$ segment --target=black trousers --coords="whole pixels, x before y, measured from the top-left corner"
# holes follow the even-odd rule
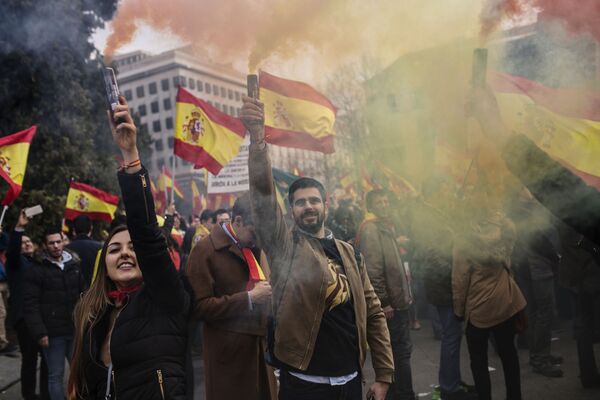
[[[47,381],[48,383],[48,370],[39,346],[36,340],[32,338],[23,320],[15,323],[15,328],[17,335],[22,357],[21,362],[21,392],[24,400],[35,400],[36,386],[37,365],[38,357],[40,360],[40,376],[39,380],[40,390],[40,398],[43,400],[49,399]]]
[[[596,321],[596,315],[600,307],[600,279],[596,278],[595,283],[590,280],[584,284],[580,285],[578,294],[574,295],[575,311],[575,318],[574,322],[575,336],[577,344],[578,358],[581,380],[585,383],[593,381],[597,379],[599,373],[595,358],[594,347],[594,337]]]
[[[517,350],[514,343],[515,335],[515,316],[495,326],[488,328],[478,328],[469,323],[467,324],[466,335],[471,364],[471,369],[476,389],[480,400],[491,400],[491,383],[488,368],[488,341],[490,334],[493,334],[497,345],[497,349],[502,363],[505,381],[507,400],[521,400],[520,368]]]
[[[344,385],[336,386],[308,382],[291,375],[288,371],[281,370],[279,394],[279,400],[362,400],[362,383],[360,374],[351,381]]]

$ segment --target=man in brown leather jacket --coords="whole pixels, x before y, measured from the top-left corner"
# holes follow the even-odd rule
[[[368,346],[371,351],[376,380],[369,390],[368,397],[383,400],[393,377],[393,360],[387,324],[379,301],[369,280],[362,257],[349,244],[335,239],[324,227],[327,210],[324,187],[312,178],[300,178],[289,187],[289,198],[295,223],[292,229],[288,229],[276,199],[268,150],[264,137],[264,107],[259,100],[245,97],[241,117],[251,136],[249,161],[250,189],[258,243],[266,253],[271,270],[271,277],[274,323],[273,356],[281,368],[279,398],[289,400],[362,399],[361,371]]]
[[[385,190],[377,189],[367,193],[366,200],[368,212],[375,214],[376,218],[368,219],[362,224],[356,239],[356,244],[365,258],[368,274],[376,293],[380,300],[386,317],[391,339],[395,366],[395,379],[388,392],[388,397],[397,400],[414,400],[415,394],[413,390],[410,360],[412,349],[410,333],[408,308],[412,302],[412,296],[408,274],[401,256],[398,241],[398,235],[391,219],[391,210],[388,195]]]

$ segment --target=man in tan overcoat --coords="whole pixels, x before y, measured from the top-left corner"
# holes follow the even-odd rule
[[[264,361],[266,323],[270,306],[271,288],[268,282],[269,273],[266,259],[260,250],[255,247],[255,236],[248,194],[237,199],[233,207],[231,222],[215,225],[208,236],[202,239],[193,249],[189,257],[187,273],[195,294],[193,316],[204,321],[204,334],[203,349],[205,369],[206,400],[242,399],[253,400],[275,400],[277,396],[276,381],[271,368]],[[251,270],[262,270],[264,278],[255,279],[257,275],[251,274]]]

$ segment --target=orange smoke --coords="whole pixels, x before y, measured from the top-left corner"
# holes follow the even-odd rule
[[[480,23],[481,25],[480,36],[484,41],[497,29],[504,18],[512,18],[521,15],[524,11],[524,3],[520,0],[485,0],[480,16]]]
[[[481,0],[450,0],[442,2],[423,2],[419,0],[380,0],[375,4],[358,0],[172,0],[168,3],[163,0],[122,0],[112,24],[113,32],[108,39],[103,55],[110,57],[123,46],[131,42],[140,24],[147,24],[157,30],[170,32],[187,42],[197,45],[214,60],[224,64],[247,62],[251,72],[267,62],[287,62],[291,65],[304,62],[308,59],[322,71],[324,66],[330,67],[366,53],[385,62],[393,60],[404,52],[432,46],[458,37],[473,34],[476,29],[476,17]],[[440,24],[436,16],[444,16],[444,24]]]

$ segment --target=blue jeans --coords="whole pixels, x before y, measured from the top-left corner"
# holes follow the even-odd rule
[[[64,378],[65,360],[70,361],[72,353],[73,340],[72,336],[49,337],[49,347],[43,349],[44,357],[45,357],[48,369],[48,391],[51,400],[65,400],[64,385]]]
[[[447,393],[453,393],[458,391],[461,387],[460,358],[460,350],[463,333],[463,324],[457,319],[451,306],[437,306],[438,313],[442,328],[442,333],[440,357],[440,365],[438,378],[441,391]]]
[[[412,375],[410,361],[412,349],[412,344],[410,334],[409,314],[408,310],[395,310],[392,318],[387,321],[392,347],[394,363],[394,382],[390,386],[387,394],[386,399],[403,400],[413,400],[415,396],[412,383]]]

